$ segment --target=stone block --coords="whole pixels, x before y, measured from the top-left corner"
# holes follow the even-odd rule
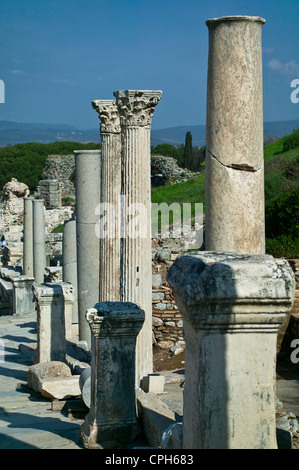
[[[161,274],[156,274],[152,275],[152,288],[155,289],[159,289],[162,285],[162,279]]]
[[[65,363],[58,361],[49,361],[51,362],[46,362],[35,364],[29,367],[27,375],[27,382],[29,387],[38,392],[40,391],[40,385],[42,381],[46,378],[71,377],[71,370]]]
[[[64,399],[72,397],[76,397],[81,395],[81,389],[80,391],[79,381],[80,375],[75,375],[67,377],[47,377],[43,379],[40,383],[39,388],[39,392],[45,397],[52,399]]]
[[[144,392],[149,393],[163,393],[164,391],[164,376],[162,376],[158,374],[150,374],[144,377],[143,376],[142,384],[142,388]]]

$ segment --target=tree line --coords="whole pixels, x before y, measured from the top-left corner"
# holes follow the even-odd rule
[[[204,169],[205,159],[205,147],[193,146],[192,141],[192,136],[191,132],[187,132],[185,138],[185,142],[177,147],[167,143],[157,145],[151,149],[151,155],[159,155],[173,157],[177,162],[179,167],[184,168],[196,172],[202,171]]]

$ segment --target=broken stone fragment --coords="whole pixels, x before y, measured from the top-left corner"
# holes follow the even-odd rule
[[[66,399],[72,397],[77,397],[81,395],[79,384],[79,379],[80,375],[73,375],[75,376],[62,377],[64,376],[56,377],[47,377],[40,381],[39,390],[42,396],[52,399]]]
[[[72,375],[71,370],[65,363],[58,361],[49,361],[51,362],[46,362],[35,364],[29,367],[27,375],[27,381],[28,387],[32,388],[35,392],[40,392],[41,383],[43,382],[45,378],[69,377]]]

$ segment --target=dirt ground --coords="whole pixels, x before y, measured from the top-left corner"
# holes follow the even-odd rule
[[[168,349],[163,349],[153,346],[153,364],[154,372],[169,370],[184,369],[185,365],[185,351],[177,355],[173,355]],[[285,352],[281,352],[277,358],[276,375],[277,379],[294,380],[299,380],[299,364],[293,364],[290,360],[290,355]]]
[[[180,369],[184,369],[185,361],[185,352],[174,355],[168,350],[153,346],[153,366],[154,372],[163,371],[170,371]]]

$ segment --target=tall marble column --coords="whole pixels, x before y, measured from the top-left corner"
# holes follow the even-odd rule
[[[132,302],[138,304],[145,312],[145,322],[137,338],[136,357],[136,385],[140,386],[142,378],[152,372],[152,295],[151,291],[152,273],[151,248],[151,176],[150,153],[150,134],[152,117],[156,106],[161,98],[162,91],[149,91],[128,90],[114,92],[120,116],[122,152],[122,187],[121,191],[122,197],[122,217],[120,255],[121,259],[120,286],[120,300],[124,302]]]
[[[23,228],[23,272],[22,270],[23,275],[33,277],[33,197],[27,197],[23,200],[24,205]]]
[[[79,150],[74,151],[75,159],[75,178],[76,200],[76,226],[77,250],[78,313],[79,339],[87,342],[89,348],[91,344],[91,338],[90,329],[85,317],[86,311],[98,302],[99,292],[99,240],[96,234],[96,225],[97,221],[96,208],[100,202],[100,178],[101,152],[98,150]]]
[[[78,297],[77,290],[78,292],[77,283],[77,257],[76,234],[76,219],[71,219],[64,222],[64,226],[62,248],[63,263],[62,264],[62,277],[64,282],[68,282],[72,284],[74,289],[74,300],[72,316],[72,323],[78,324]]]
[[[170,269],[167,278],[184,321],[184,336],[186,343],[185,376],[183,421],[183,449],[276,449],[275,390],[276,341],[278,329],[288,314],[293,302],[295,282],[293,271],[286,260],[276,259],[269,255],[251,255],[220,252],[197,252],[178,257]]]
[[[96,228],[100,243],[99,248],[99,301],[118,301],[120,298],[120,244],[119,219],[119,199],[121,192],[121,141],[120,122],[118,110],[115,100],[93,100],[92,105],[99,115],[101,140],[101,182],[100,186],[101,194],[101,205],[96,214],[101,217]]]
[[[232,251],[243,253],[265,253],[264,190],[263,136],[262,58],[261,45],[261,36],[264,19],[258,17],[242,16],[231,16],[211,19],[206,22],[209,29],[209,47],[207,93],[206,146],[206,250]]]
[[[34,275],[35,283],[39,284],[44,282],[44,278],[46,263],[45,236],[44,206],[44,199],[33,199],[33,257]]]

